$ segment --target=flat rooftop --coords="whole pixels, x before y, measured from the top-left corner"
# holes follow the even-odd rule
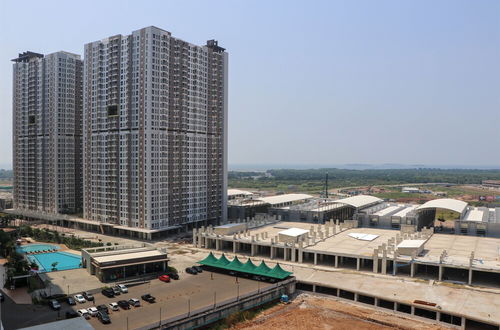
[[[448,254],[444,261],[444,265],[449,264],[456,267],[468,267],[470,254],[474,251],[474,258],[473,267],[476,269],[491,270],[496,272],[500,271],[500,238],[444,234],[433,234],[425,244],[423,252],[415,259],[419,262],[438,265],[440,256],[445,249]],[[309,246],[304,246],[304,252],[372,258],[373,250],[397,235],[400,231],[388,229],[370,228],[355,228],[342,231],[337,227],[337,234]],[[271,238],[278,235],[282,231],[293,228],[308,230],[313,226],[318,226],[310,223],[294,222],[280,222],[248,230],[251,234],[238,240],[243,243],[250,243],[252,235],[259,234],[259,239],[256,244],[269,246]],[[352,233],[379,235],[371,241],[361,240],[348,235]],[[268,237],[264,240],[260,234],[268,231]],[[225,240],[232,240],[232,235],[225,235]]]
[[[318,252],[347,255],[355,257],[358,256],[373,256],[373,250],[382,244],[387,242],[390,238],[395,237],[400,231],[369,228],[354,228],[352,229],[346,230],[304,249],[307,252]],[[378,235],[379,236],[370,241],[357,239],[348,235],[354,233],[374,235]]]
[[[132,261],[136,259],[148,258],[158,256],[167,256],[167,255],[157,250],[153,250],[136,252],[130,251],[127,254],[127,250],[123,250],[123,253],[119,254],[113,254],[111,255],[94,257],[93,259],[100,264],[111,262],[126,261]]]

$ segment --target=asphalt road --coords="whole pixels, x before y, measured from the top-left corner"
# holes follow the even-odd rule
[[[95,305],[103,304],[136,298],[141,300],[141,307],[133,307],[129,310],[110,311],[111,324],[103,325],[95,316],[88,321],[97,329],[133,329],[151,324],[156,321],[160,323],[160,312],[162,320],[207,306],[213,306],[215,298],[218,304],[225,300],[271,285],[268,283],[239,278],[237,284],[235,277],[217,273],[213,273],[213,280],[210,272],[205,271],[197,275],[184,274],[182,279],[168,283],[154,280],[147,284],[129,287],[129,292],[113,298],[106,297],[99,293],[95,295]],[[148,292],[156,297],[156,303],[151,304],[142,300],[140,296]],[[83,304],[78,304],[74,309],[93,307],[93,303],[87,302]]]

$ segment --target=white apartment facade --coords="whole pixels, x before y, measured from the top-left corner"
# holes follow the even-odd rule
[[[62,213],[77,213],[81,211],[82,189],[81,157],[82,153],[81,127],[82,113],[82,62],[79,55],[61,51],[46,55],[26,51],[13,60],[13,128],[14,208],[20,210],[29,210],[53,214]]]
[[[84,86],[83,146],[84,218],[124,229],[148,231],[163,231],[183,227],[188,228],[207,223],[219,223],[227,218],[227,74],[228,54],[214,41],[209,41],[206,46],[197,46],[173,37],[170,32],[154,27],[146,27],[125,36],[117,35],[85,45]]]

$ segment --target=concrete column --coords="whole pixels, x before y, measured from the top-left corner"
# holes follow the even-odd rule
[[[313,292],[316,292],[316,286],[317,285],[313,284]]]
[[[270,249],[270,259],[274,259],[275,255],[275,249],[277,249],[273,246],[271,246]]]
[[[354,295],[354,301],[357,302],[359,298],[359,294],[355,292]]]
[[[215,239],[216,246],[216,250],[220,250],[221,248],[221,243],[220,239]]]
[[[441,265],[439,265],[439,275],[438,280],[441,281],[442,281],[443,271],[444,273],[444,267]]]
[[[436,313],[436,321],[440,322],[438,321],[440,321],[440,316],[441,314],[438,310]]]
[[[303,252],[301,248],[299,248],[298,253],[298,262],[301,263],[303,262]]]
[[[285,247],[284,250],[284,259],[285,261],[290,259],[289,253],[290,255],[289,249]]]
[[[195,228],[193,228],[193,233],[192,231],[193,239],[193,246],[197,246],[197,229]]]
[[[291,250],[291,260],[292,262],[296,262],[296,251],[295,244],[293,244]]]
[[[411,306],[411,315],[414,315],[415,313],[415,307],[413,306]]]
[[[382,274],[386,274],[387,272],[387,252],[384,248],[383,252],[382,263],[382,268],[381,272]]]
[[[466,319],[467,318],[463,317],[461,319],[461,327],[459,328],[464,329],[465,329],[466,323]]]
[[[376,297],[374,297],[374,306],[379,306],[379,299]]]
[[[256,252],[256,249],[257,245],[255,244],[251,244],[251,256],[255,256]]]
[[[394,302],[394,311],[396,312],[398,309],[399,304],[396,302]]]
[[[410,277],[414,277],[415,273],[415,267],[416,265],[413,261],[410,265]]]
[[[335,268],[338,268],[338,263],[339,259],[338,261],[339,257],[336,255],[334,256],[335,264]]]
[[[314,265],[317,265],[317,253],[314,253]]]
[[[359,271],[360,269],[360,258],[357,258],[356,261],[356,270]]]
[[[469,268],[468,281],[468,285],[472,285],[472,282],[473,272],[472,268]]]
[[[234,241],[233,242],[233,253],[235,253],[236,255],[237,251],[237,246],[238,242]]]
[[[397,273],[397,262],[395,256],[393,259],[393,275],[394,277]]]

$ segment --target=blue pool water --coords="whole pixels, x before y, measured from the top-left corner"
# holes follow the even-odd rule
[[[51,250],[55,249],[58,250],[59,248],[58,246],[49,244],[29,244],[31,245],[27,245],[19,246],[16,248],[17,252],[25,254],[25,253],[30,252],[35,252],[47,250]]]
[[[81,257],[78,255],[66,252],[54,252],[50,253],[44,253],[35,255],[31,255],[27,256],[30,262],[34,262],[39,265],[39,271],[44,272],[49,272],[53,271],[52,266],[53,262],[57,262],[56,270],[64,270],[80,268],[81,261]]]

